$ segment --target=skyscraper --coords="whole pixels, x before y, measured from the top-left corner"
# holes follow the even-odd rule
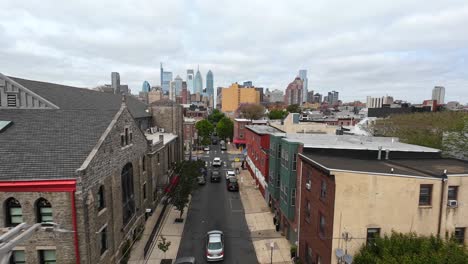
[[[172,72],[166,72],[164,71],[162,63],[161,64],[160,72],[161,74],[161,86],[163,90],[163,92],[168,92],[170,88],[170,83],[172,80]]]
[[[112,72],[111,75],[111,86],[115,93],[119,94],[120,92],[120,76],[118,72]]]
[[[303,83],[300,77],[296,77],[294,81],[290,83],[286,89],[284,99],[284,103],[287,105],[297,104],[301,105],[303,101],[302,96],[303,95],[303,91],[302,87]]]
[[[192,69],[188,69],[187,72],[187,76],[186,80],[187,84],[187,90],[191,93],[195,93],[194,88],[194,70]]]
[[[303,82],[303,87],[302,89],[303,93],[302,97],[303,102],[307,101],[308,87],[308,85],[307,70],[302,69],[304,70],[299,70],[299,76],[300,78]]]
[[[151,87],[148,81],[145,80],[142,85],[142,92],[149,92],[151,88]]]
[[[181,94],[182,88],[183,79],[182,79],[178,74],[174,80],[175,86],[175,96],[179,96]]]
[[[432,100],[437,100],[437,104],[444,104],[445,92],[445,88],[442,86],[435,86],[432,91]]]
[[[325,101],[327,101],[329,105],[334,105],[338,103],[339,99],[339,92],[333,91],[332,92],[328,92],[328,96],[326,96],[327,100]]]
[[[213,74],[211,70],[209,70],[207,74],[206,81],[206,92],[209,96],[213,96],[214,94],[214,85]]]
[[[194,82],[194,93],[197,93],[202,94],[203,92],[203,82],[201,74],[198,67],[195,77]]]

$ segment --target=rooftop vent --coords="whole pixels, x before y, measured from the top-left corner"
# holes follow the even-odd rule
[[[5,131],[8,127],[12,125],[14,123],[11,121],[4,121],[0,120],[0,133]]]

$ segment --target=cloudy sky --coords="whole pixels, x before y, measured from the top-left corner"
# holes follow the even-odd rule
[[[468,102],[468,1],[464,0],[363,0],[359,1],[337,0],[287,0],[238,0],[232,1],[210,0],[141,0],[123,1],[97,0],[48,1],[24,0],[20,1],[0,0],[0,72],[14,76],[86,87],[91,87],[110,82],[110,71],[120,71],[122,82],[129,84],[133,92],[140,90],[143,81],[147,80],[153,85],[159,85],[159,63],[163,62],[167,70],[186,79],[186,69],[199,67],[205,78],[209,68],[214,72],[215,86],[226,86],[233,82],[251,80],[258,86],[284,90],[300,69],[308,69],[309,89],[323,93],[333,90],[340,91],[340,99],[345,101],[358,100],[364,101],[367,95],[378,96],[388,95],[418,103],[431,97],[431,90],[436,85],[446,86],[446,101]]]

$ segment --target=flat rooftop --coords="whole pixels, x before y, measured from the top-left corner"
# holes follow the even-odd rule
[[[371,137],[367,136],[345,135],[315,134],[287,134],[283,140],[291,142],[298,142],[303,144],[305,148],[314,148],[337,149],[364,150],[379,150],[379,146],[384,151],[388,149],[389,151],[423,152],[438,153],[440,150],[432,148],[409,144],[399,142],[398,138],[384,137]]]
[[[258,134],[284,134],[284,131],[282,131],[274,127],[266,125],[249,125],[245,127],[247,128]]]
[[[159,136],[162,135],[163,135],[163,143],[164,145],[167,144],[173,140],[177,138],[177,135],[171,133],[167,133],[157,132],[152,134],[148,133],[145,133],[147,140],[153,140],[153,144],[159,142]]]
[[[447,169],[447,175],[468,175],[468,162],[460,160],[454,159],[437,158],[433,159],[415,159],[375,160],[351,158],[347,157],[326,155],[314,153],[304,153],[299,155],[306,157],[306,159],[311,160],[323,167],[327,168],[329,170],[344,170],[377,173],[382,173],[391,174],[393,169],[393,174],[428,177],[440,177]]]

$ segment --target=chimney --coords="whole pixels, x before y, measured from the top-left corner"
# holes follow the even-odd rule
[[[388,149],[385,150],[386,154],[385,159],[388,160],[389,158],[389,156],[390,150]]]
[[[159,141],[163,142],[164,138],[164,135],[159,135]]]
[[[378,155],[377,159],[380,160],[381,160],[382,148],[382,146],[379,146],[378,149]]]

